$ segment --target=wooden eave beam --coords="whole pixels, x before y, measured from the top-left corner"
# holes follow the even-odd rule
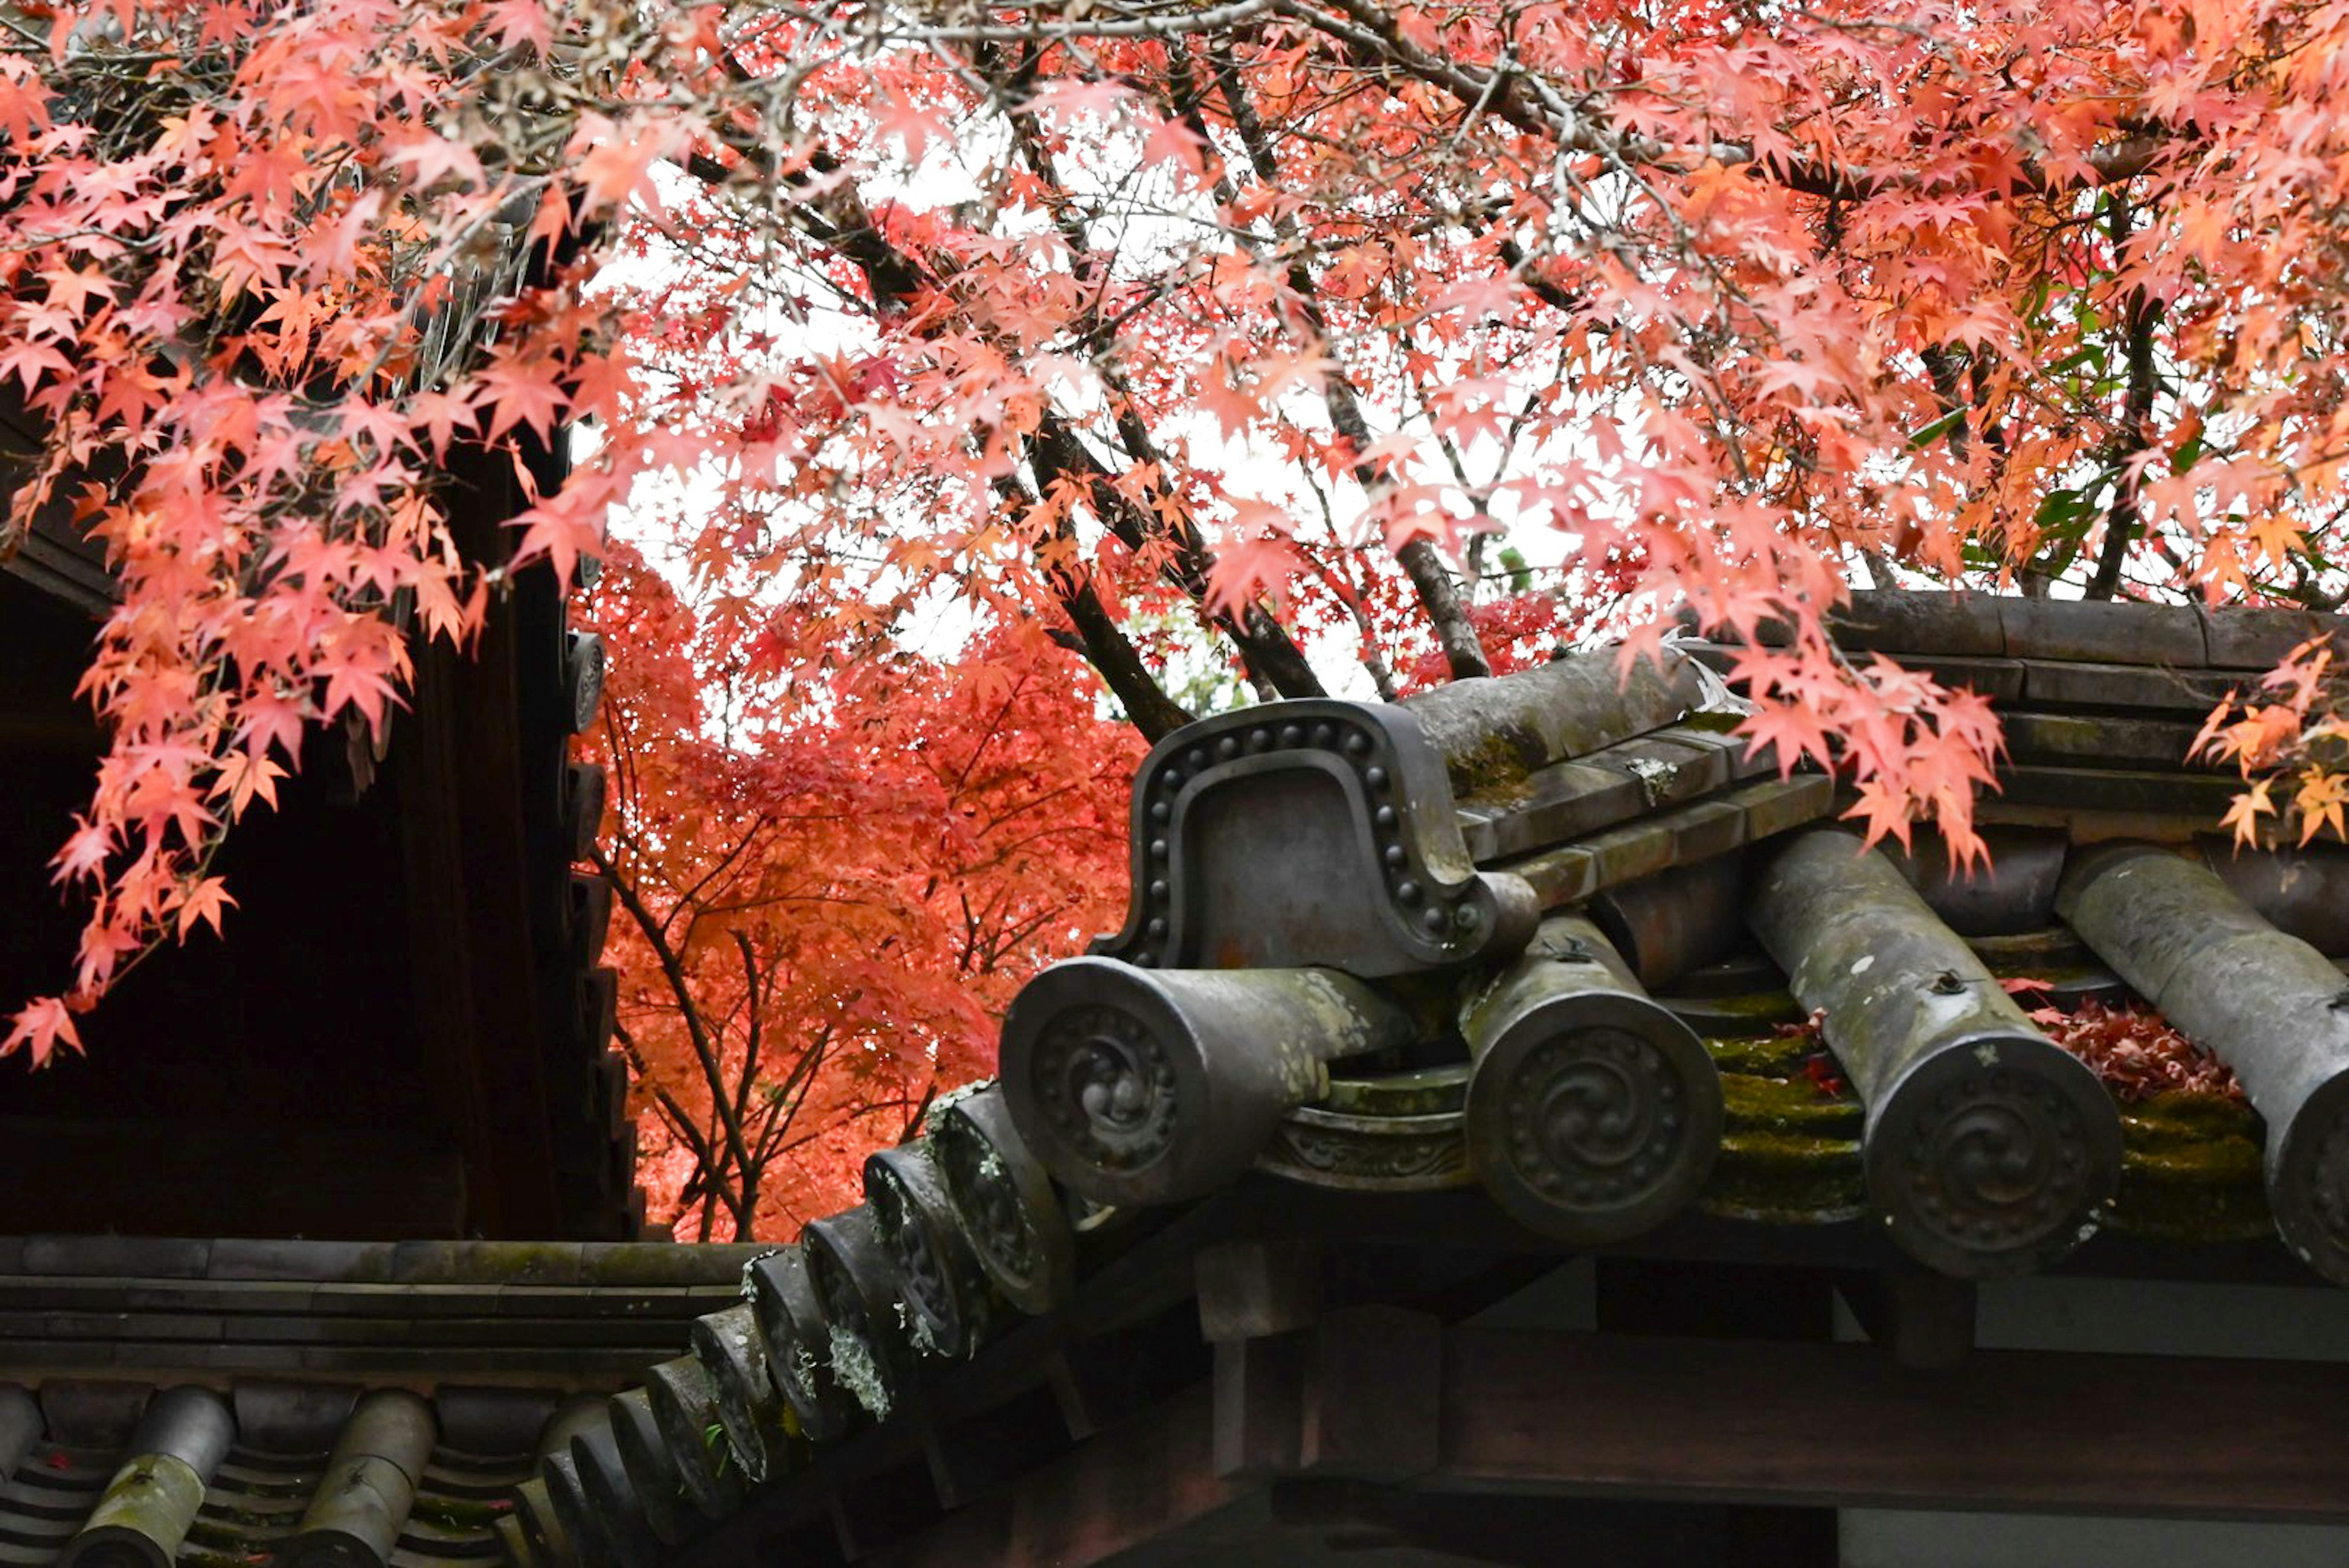
[[[462,1221],[465,1178],[452,1151],[397,1128],[361,1131],[316,1123],[265,1125],[0,1116],[0,1215],[37,1216],[40,1229],[57,1234],[109,1231],[133,1212],[150,1236],[212,1236],[232,1225],[254,1235],[306,1234],[353,1240],[449,1234]]]
[[[889,1555],[900,1568],[964,1568],[981,1562],[1003,1568],[1053,1568],[1100,1562],[1202,1521],[1253,1495],[1255,1484],[1215,1474],[1212,1403],[1209,1388],[1196,1386],[1143,1417],[1112,1429],[1016,1484],[952,1515]]]
[[[1374,1480],[1433,1492],[1507,1491],[1703,1503],[2079,1512],[2315,1523],[2349,1521],[2349,1452],[2338,1439],[2349,1397],[2349,1364],[1978,1350],[1952,1366],[1907,1366],[1879,1345],[1671,1338],[1461,1328],[1409,1334],[1393,1323],[1329,1324],[1319,1331],[1293,1416],[1309,1439],[1317,1423],[1385,1434]],[[1309,1439],[1291,1474],[1351,1480],[1367,1474],[1359,1464],[1315,1464]],[[1406,1476],[1394,1464],[1414,1432],[1422,1461]],[[1309,1370],[1319,1362],[1345,1375],[1324,1384]],[[1386,1364],[1398,1356],[1424,1361],[1414,1375]],[[1432,1421],[1427,1409],[1429,1381],[1440,1389]]]
[[[1252,1396],[1245,1411],[1217,1407],[1240,1395],[1236,1378],[1193,1387],[888,1550],[892,1564],[1071,1565],[1101,1562],[1172,1536],[1192,1541],[1219,1515],[1249,1519],[1259,1492],[1297,1483],[1368,1483],[1396,1498],[1510,1494],[1675,1503],[2080,1512],[2312,1523],[2349,1521],[2349,1458],[2336,1439],[2349,1384],[2349,1365],[2018,1352],[1976,1352],[1954,1369],[1905,1367],[1878,1345],[1687,1339],[1450,1328],[1389,1308],[1343,1310],[1296,1342],[1302,1366],[1292,1401]],[[1235,1428],[1290,1425],[1295,1441],[1247,1444],[1253,1465],[1231,1466]]]

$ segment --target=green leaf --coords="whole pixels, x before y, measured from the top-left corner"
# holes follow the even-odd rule
[[[2066,488],[2052,492],[2044,498],[2034,514],[2033,523],[2042,535],[2053,538],[2075,537],[2082,534],[2096,512],[2081,491]]]
[[[1531,567],[1522,554],[1513,546],[1504,546],[1499,555],[1499,563],[1506,573],[1509,590],[1513,594],[1521,594],[1530,591],[1534,584]]]
[[[1906,442],[1906,450],[1915,452],[1929,446],[1961,426],[1967,410],[1961,406],[1951,410],[1929,423],[1912,434]]]

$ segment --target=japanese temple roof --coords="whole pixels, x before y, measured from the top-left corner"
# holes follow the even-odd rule
[[[1955,876],[1936,847],[1862,849],[1828,776],[1782,771],[1733,740],[1735,649],[1683,639],[1627,676],[1609,655],[1447,688],[1398,706],[1298,701],[1208,718],[1157,746],[1136,775],[1133,905],[1123,930],[1031,981],[1006,1019],[999,1082],[941,1102],[920,1138],[868,1161],[865,1202],[748,1267],[741,1302],[698,1320],[692,1346],[612,1403],[522,1501],[533,1558],[595,1568],[777,1560],[787,1547],[852,1558],[891,1542],[911,1561],[1004,1550],[1059,1562],[1094,1518],[1081,1486],[1164,1471],[1149,1507],[1206,1509],[1231,1478],[1262,1471],[1376,1478],[1436,1463],[1437,1437],[1377,1409],[1490,1371],[1489,1399],[1538,1376],[1434,1312],[1576,1255],[1826,1270],[1901,1358],[1963,1355],[1974,1285],[2028,1272],[2307,1286],[2349,1276],[2349,853],[2336,843],[2234,852],[2215,831],[2235,780],[2178,761],[2209,703],[2333,621],[2302,615],[1866,595],[1838,621],[1841,639],[1990,691],[2009,732],[1984,873]],[[2245,1093],[2116,1091],[2025,1015],[2007,981],[2062,1010],[2093,999],[2153,1009],[2232,1069]],[[2285,1404],[2342,1392],[2333,1375],[2229,1365],[2176,1376]],[[2019,1411],[2074,1408],[2048,1366],[1998,1364]],[[1104,1410],[1147,1405],[1163,1423],[1102,1472]],[[2004,1481],[2043,1506],[2084,1506],[2097,1494],[2027,1478]],[[1020,1474],[1066,1518],[1044,1529],[1001,1486]],[[1333,1298],[1417,1306],[1350,1307],[1296,1345]],[[1692,1361],[1640,1375],[1714,1378]]]
[[[502,1561],[513,1552],[499,1537],[517,1531],[512,1494],[646,1363],[686,1348],[692,1321],[735,1297],[750,1248],[652,1243],[333,1242],[65,1236],[0,1240],[0,1563],[24,1568],[78,1563],[222,1567],[252,1563],[426,1565]]]
[[[1410,1535],[1456,1486],[1578,1488],[1638,1470],[1651,1496],[1738,1482],[1757,1496],[1837,1497],[1909,1444],[1926,1457],[1875,1495],[1931,1501],[1939,1452],[2064,1451],[1968,1496],[2029,1507],[2114,1506],[2158,1472],[2164,1510],[2333,1519],[2348,1493],[2305,1438],[2349,1399],[2349,1366],[2170,1360],[2158,1376],[2000,1350],[1972,1352],[1966,1375],[1998,1395],[1954,1407],[1936,1376],[1972,1345],[1975,1281],[2199,1282],[2301,1293],[2349,1273],[2349,851],[2229,848],[2214,831],[2234,780],[2176,762],[2209,700],[2325,623],[2302,618],[1862,597],[1842,638],[1991,688],[2013,744],[1987,822],[1989,871],[1955,877],[1933,846],[1862,851],[1826,774],[1782,772],[1733,740],[1735,649],[1681,639],[1626,676],[1609,654],[1443,690],[1406,704],[1293,703],[1209,718],[1156,748],[1135,779],[1133,907],[1122,930],[1030,981],[1006,1019],[999,1082],[942,1099],[919,1138],[867,1161],[864,1201],[783,1248],[43,1239],[0,1242],[0,1564],[294,1563],[373,1568],[503,1560],[586,1568],[820,1561],[1072,1562],[1247,1504],[1256,1478],[1416,1482],[1354,1519],[1355,1493],[1281,1492],[1275,1511],[1338,1509],[1334,1531]],[[1869,1345],[1685,1345],[1486,1327],[1477,1314],[1579,1257],[1751,1291],[1789,1270],[1835,1291],[1900,1371],[1878,1369]],[[2124,1097],[2033,1023],[2001,981],[2065,1008],[2096,998],[2153,1008],[2228,1064],[2248,1098],[2202,1092]],[[2160,1431],[2179,1407],[2258,1411],[2228,1456],[2180,1472]],[[1692,1412],[1725,1386],[1776,1459],[1643,1412],[1651,1397]]]

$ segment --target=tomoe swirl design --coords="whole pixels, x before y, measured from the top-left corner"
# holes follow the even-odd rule
[[[2288,1220],[2286,1237],[2305,1250],[2313,1241],[2329,1255],[2309,1258],[2313,1264],[2337,1279],[2349,1268],[2349,1107],[2332,1115],[2308,1158],[2289,1161],[2278,1176],[2279,1182],[2295,1190],[2278,1191],[2272,1202],[2280,1220]],[[2313,1231],[2313,1235],[2293,1236],[2294,1229]]]
[[[971,1241],[991,1264],[1015,1280],[1032,1280],[1041,1269],[1039,1227],[998,1154],[966,1121],[948,1117],[936,1135],[936,1154],[943,1179]]]
[[[1040,1041],[1032,1066],[1038,1102],[1056,1130],[1096,1166],[1108,1170],[1129,1170],[1149,1164],[1165,1151],[1174,1136],[1177,1115],[1175,1073],[1171,1060],[1145,1022],[1121,1008],[1092,1003],[1068,1009],[1053,1020],[1050,1033]]]
[[[1600,1210],[1636,1202],[1667,1179],[1681,1157],[1689,1127],[1682,1090],[1665,1056],[1651,1042],[1628,1030],[1600,1026],[1558,1035],[1526,1052],[1508,1083],[1507,1156],[1519,1179],[1554,1205]]]
[[[1995,1070],[1971,1074],[1944,1087],[1911,1116],[1906,1141],[1906,1204],[1912,1222],[1958,1249],[1971,1251],[2010,1251],[2028,1247],[2076,1220],[2089,1196],[2085,1130],[2076,1106],[2056,1088],[2009,1072]]]
[[[937,1257],[916,1205],[895,1171],[878,1166],[873,1168],[868,1195],[879,1236],[895,1262],[907,1302],[915,1310],[908,1327],[921,1350],[947,1351],[957,1346],[965,1333],[961,1311],[944,1261]]]

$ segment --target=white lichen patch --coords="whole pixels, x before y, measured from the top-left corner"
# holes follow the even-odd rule
[[[860,1337],[834,1326],[831,1333],[831,1357],[834,1379],[875,1419],[887,1419],[893,1405],[878,1364],[870,1348]]]
[[[745,1302],[754,1300],[754,1291],[752,1271],[755,1264],[767,1259],[779,1255],[784,1249],[775,1248],[761,1251],[745,1262],[740,1272],[739,1285],[739,1297]]]
[[[1985,1041],[1976,1046],[1973,1054],[1979,1064],[1986,1069],[1995,1068],[1999,1064],[2000,1059],[1997,1044],[1993,1042]]]
[[[1854,962],[1849,971],[1849,974],[1855,978],[1864,975],[1871,969],[1875,961],[1875,955],[1869,954],[1863,956]]]
[[[924,1314],[914,1309],[909,1303],[902,1299],[894,1303],[900,1328],[905,1334],[918,1353],[927,1355],[940,1355],[944,1353]]]
[[[922,1136],[927,1137],[935,1136],[939,1127],[942,1114],[957,1105],[994,1087],[998,1080],[992,1077],[983,1077],[946,1091],[935,1097],[925,1115]]]
[[[1662,794],[1674,781],[1679,770],[1674,764],[1652,758],[1631,758],[1623,763],[1625,769],[1640,780],[1650,805],[1657,804]]]

